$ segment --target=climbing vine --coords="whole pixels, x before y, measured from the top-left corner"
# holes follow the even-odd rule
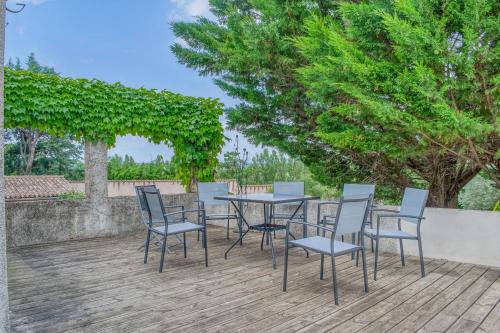
[[[224,142],[223,129],[219,120],[223,106],[217,99],[189,97],[166,91],[149,90],[144,88],[135,89],[124,86],[118,83],[110,84],[97,80],[64,78],[54,75],[12,70],[5,68],[5,128],[37,128],[50,134],[62,136],[66,133],[73,133],[76,137],[94,142],[103,141],[110,146],[114,144],[117,136],[130,134],[144,137],[155,143],[165,143],[173,148],[175,154],[172,161],[176,166],[178,176],[186,186],[190,186],[194,179],[205,181],[213,179],[218,155]]]

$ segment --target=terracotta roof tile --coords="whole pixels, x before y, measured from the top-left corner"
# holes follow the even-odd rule
[[[62,176],[48,176],[45,175],[41,176],[6,176],[5,181],[6,199],[19,199],[42,198],[46,198],[55,197],[72,189],[71,184]]]

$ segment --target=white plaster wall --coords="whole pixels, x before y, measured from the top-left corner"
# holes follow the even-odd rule
[[[500,267],[500,212],[434,208],[426,208],[424,212],[425,220],[421,223],[422,243],[424,256],[429,257],[491,266]],[[404,241],[404,250],[406,254],[418,255],[417,241]],[[416,226],[408,223],[401,228],[405,231],[416,234]]]

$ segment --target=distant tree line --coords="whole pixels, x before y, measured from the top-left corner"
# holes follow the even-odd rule
[[[163,156],[159,155],[153,160],[149,162],[137,163],[131,156],[125,155],[125,157],[121,157],[116,154],[108,159],[108,180],[151,180],[174,179],[176,178],[176,172],[175,165],[168,160],[165,160]]]

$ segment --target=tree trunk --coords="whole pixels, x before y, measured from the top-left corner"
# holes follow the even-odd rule
[[[481,168],[466,162],[463,162],[448,158],[445,157],[435,158],[430,170],[432,170],[431,176],[429,180],[429,195],[427,205],[432,207],[449,208],[457,208],[458,200],[458,195],[461,189],[476,175],[481,171]]]
[[[442,184],[434,183],[429,188],[429,195],[427,205],[431,207],[450,208],[456,208],[458,203],[458,198],[459,190],[450,190],[449,188],[445,188],[446,184]]]
[[[23,168],[22,173],[25,175],[30,175],[32,172],[33,165],[35,157],[36,149],[38,141],[42,137],[43,133],[36,129],[31,129],[16,129],[17,134],[19,141],[20,152],[21,158],[23,162]]]
[[[191,170],[190,182],[186,188],[189,192],[190,193],[196,193],[197,191],[197,181],[196,174],[195,170]]]
[[[0,69],[0,332],[10,332],[9,311],[9,301],[8,289],[7,266],[6,241],[5,201],[4,170],[4,66],[5,28],[5,1],[0,1],[0,62],[2,65]]]

